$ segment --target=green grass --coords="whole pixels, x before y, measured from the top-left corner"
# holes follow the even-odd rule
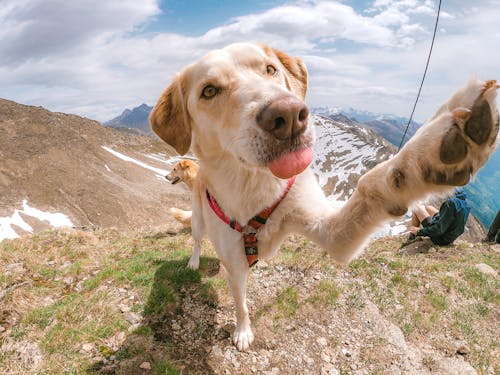
[[[286,318],[294,316],[297,312],[299,308],[298,293],[297,289],[292,286],[288,286],[281,290],[277,297],[278,316]]]
[[[443,311],[447,309],[448,307],[448,303],[445,295],[431,290],[427,292],[426,297],[427,301],[437,310],[439,311]]]
[[[342,291],[340,287],[334,282],[327,280],[321,280],[316,288],[315,293],[308,298],[307,301],[314,304],[328,306],[334,306],[338,299]]]

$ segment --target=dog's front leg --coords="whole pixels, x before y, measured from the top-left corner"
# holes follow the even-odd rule
[[[246,288],[249,269],[248,263],[244,253],[243,240],[240,233],[232,230],[227,226],[219,224],[215,230],[208,233],[212,234],[211,239],[216,249],[217,254],[223,265],[226,271],[226,278],[232,295],[234,299],[236,312],[236,327],[233,334],[233,341],[236,347],[241,351],[246,350],[255,338],[252,332],[246,298]]]
[[[455,186],[462,186],[468,183],[470,179],[484,164],[495,148],[498,134],[499,116],[495,101],[497,86],[496,81],[488,81],[470,80],[468,84],[458,91],[440,108],[435,116],[416,133],[400,152],[391,159],[378,165],[367,173],[360,179],[356,190],[349,200],[341,209],[326,216],[313,229],[311,237],[326,249],[339,262],[346,263],[360,252],[370,235],[385,221],[404,214],[413,203],[430,195],[447,193]]]
[[[246,288],[248,273],[249,269],[245,259],[243,263],[233,264],[230,267],[226,265],[225,266],[228,273],[227,278],[228,283],[235,302],[236,314],[236,327],[233,334],[233,341],[236,347],[241,351],[246,350],[253,341],[254,337],[251,326],[246,299]]]

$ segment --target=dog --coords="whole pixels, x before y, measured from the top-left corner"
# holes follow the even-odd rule
[[[194,182],[198,173],[199,169],[198,164],[193,161],[188,159],[184,159],[176,163],[173,167],[171,171],[165,178],[169,181],[174,185],[180,182],[184,182],[192,192],[194,186]]]
[[[184,182],[192,192],[194,187],[195,182],[199,169],[198,164],[191,160],[185,159],[176,163],[169,174],[165,178],[174,185],[180,182]],[[186,227],[190,227],[191,225],[192,211],[181,210],[175,207],[169,209],[170,213],[175,219]],[[199,260],[201,248],[201,242],[195,238],[194,241],[194,249],[191,257],[188,263],[188,268],[195,270],[199,268]]]
[[[171,171],[165,178],[169,181],[174,185],[180,182],[184,182],[191,191],[193,192],[194,182],[198,173],[199,168],[198,164],[191,160],[186,159],[178,162],[174,165]],[[186,211],[173,207],[169,209],[174,218],[188,228],[191,224],[191,218],[192,214],[191,211]]]
[[[192,231],[195,240],[207,234],[227,272],[227,279],[236,307],[236,325],[232,340],[239,350],[246,350],[254,339],[246,301],[246,285],[250,263],[255,261],[254,250],[258,250],[258,259],[269,258],[276,254],[284,238],[291,233],[301,234],[325,248],[335,261],[345,264],[360,254],[369,237],[383,222],[405,214],[412,203],[433,194],[444,194],[457,185],[465,185],[484,163],[495,149],[498,131],[498,112],[495,101],[497,87],[496,81],[471,80],[440,107],[436,113],[392,159],[379,164],[361,177],[352,196],[341,208],[331,208],[309,167],[313,157],[314,128],[308,124],[309,111],[305,103],[308,73],[302,60],[262,44],[238,43],[209,53],[177,74],[158,100],[150,116],[151,127],[157,135],[183,155],[191,148],[199,159],[200,169],[194,185],[193,196]],[[263,211],[266,217],[265,224],[255,229],[253,225]]]

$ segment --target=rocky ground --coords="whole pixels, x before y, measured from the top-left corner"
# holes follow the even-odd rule
[[[186,269],[191,246],[189,233],[171,235],[166,232],[124,234],[115,230],[95,231],[50,231],[0,244],[0,366],[6,374],[102,373],[107,374],[445,374],[495,374],[500,372],[498,296],[499,245],[459,242],[453,246],[436,248],[421,242],[401,250],[401,237],[382,238],[372,242],[364,256],[345,267],[337,266],[321,251],[301,237],[293,237],[283,245],[280,255],[268,263],[262,262],[252,269],[248,294],[250,313],[256,340],[247,352],[238,352],[229,339],[235,324],[233,303],[224,280],[224,273],[209,244],[205,242],[200,272]]]

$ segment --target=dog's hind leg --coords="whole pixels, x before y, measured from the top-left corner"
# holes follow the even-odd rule
[[[192,254],[188,263],[188,268],[195,270],[199,268],[201,248],[201,243],[205,233],[205,225],[200,207],[197,199],[193,199],[193,203],[191,221],[192,234],[194,242],[193,250]]]

